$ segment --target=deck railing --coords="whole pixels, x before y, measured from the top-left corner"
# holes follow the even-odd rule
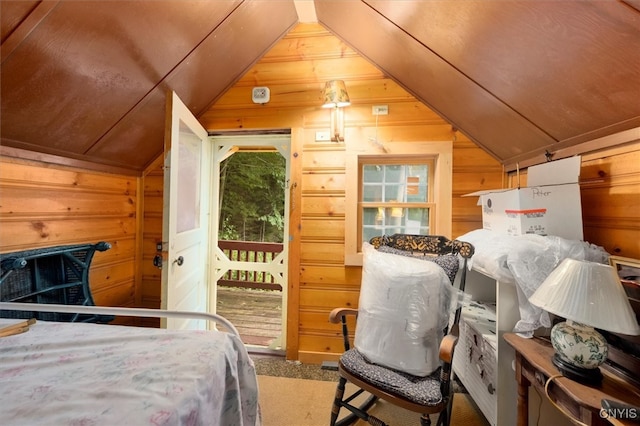
[[[218,246],[231,261],[241,261],[267,263],[271,262],[277,255],[283,251],[283,243],[272,243],[241,241],[219,241]],[[218,282],[219,286],[275,290],[282,291],[281,285],[275,282],[274,278],[270,273],[262,271],[232,270],[228,270]]]

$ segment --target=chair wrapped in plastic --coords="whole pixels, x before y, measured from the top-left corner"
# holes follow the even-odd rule
[[[101,242],[94,244],[67,245],[0,254],[0,301],[6,302],[95,306],[89,283],[89,272],[92,260],[96,251],[105,251],[111,248],[110,243]],[[111,315],[104,315],[36,312],[28,311],[4,311],[0,311],[0,317],[11,318],[35,318],[39,320],[67,322],[83,322],[106,323],[113,321],[115,317]]]
[[[383,421],[369,414],[369,410],[379,398],[401,407],[421,414],[421,425],[431,425],[430,414],[438,414],[437,425],[450,425],[453,397],[451,387],[451,365],[458,336],[458,324],[460,316],[460,298],[465,287],[467,260],[474,254],[474,247],[468,243],[439,236],[397,234],[390,236],[376,237],[362,247],[364,256],[359,308],[335,308],[329,318],[332,323],[341,323],[345,352],[341,355],[338,366],[340,376],[331,412],[331,425],[345,426],[361,419],[373,425],[386,425]],[[357,317],[353,348],[350,341],[351,336],[347,319],[350,315]],[[359,405],[353,401],[366,391],[371,395]],[[357,390],[350,394],[345,394],[347,381],[356,386]],[[342,407],[350,412],[347,416],[338,420]]]

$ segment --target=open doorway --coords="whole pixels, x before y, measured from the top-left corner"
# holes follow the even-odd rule
[[[215,303],[215,311],[230,320],[238,329],[244,344],[266,350],[281,351],[285,349],[286,323],[288,236],[289,193],[288,188],[290,135],[262,135],[212,136],[215,164],[213,190],[214,205],[212,223],[213,270],[216,287],[210,303]]]

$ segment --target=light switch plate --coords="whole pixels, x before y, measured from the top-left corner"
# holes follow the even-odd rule
[[[389,111],[388,109],[388,105],[377,105],[372,107],[372,115],[388,115]]]
[[[330,139],[330,132],[328,131],[316,131],[315,136],[315,141],[329,141]]]

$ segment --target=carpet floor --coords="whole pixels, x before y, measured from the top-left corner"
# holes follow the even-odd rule
[[[258,381],[260,396],[260,402],[263,426],[325,426],[329,424],[332,401],[335,393],[336,383],[329,381],[302,379],[258,375]],[[451,426],[488,426],[488,423],[480,413],[468,394],[455,393],[454,404]],[[385,401],[379,401],[369,412],[392,426],[419,426],[419,414],[393,406]],[[358,421],[355,426],[363,426],[367,423]],[[353,385],[348,384],[347,391]],[[434,424],[437,417],[433,417]]]
[[[333,370],[326,370],[317,365],[309,364],[303,364],[297,361],[287,361],[280,357],[257,357],[252,356],[256,370],[256,374],[260,375],[269,376],[293,378],[306,379],[337,382],[339,377],[338,372]]]
[[[338,377],[337,371],[323,369],[316,365],[304,364],[294,361],[286,361],[279,357],[251,357],[254,359],[260,392],[260,401],[263,426],[325,426],[329,424],[330,414]],[[489,426],[487,422],[463,387],[459,385],[455,388],[454,406],[451,426]],[[419,414],[393,406],[385,401],[379,401],[369,412],[392,426],[408,426],[419,425]],[[359,421],[355,425],[364,426],[364,422]]]

